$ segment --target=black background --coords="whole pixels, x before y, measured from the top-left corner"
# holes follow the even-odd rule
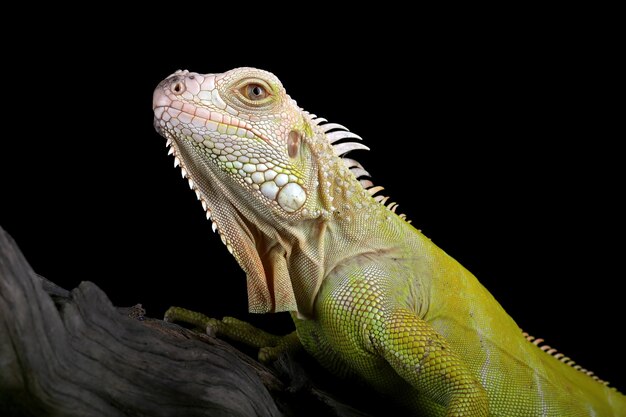
[[[117,306],[143,303],[149,315],[159,317],[170,304],[184,306],[216,316],[229,315],[250,319],[274,331],[289,331],[287,316],[248,316],[244,275],[211,229],[197,200],[166,153],[165,142],[152,128],[151,96],[156,83],[179,68],[203,73],[224,71],[237,66],[254,66],[274,72],[301,107],[359,133],[372,151],[353,154],[423,232],[477,276],[521,326],[625,391],[622,332],[624,327],[623,292],[623,154],[607,125],[615,115],[606,104],[605,58],[588,38],[584,26],[546,31],[540,22],[461,25],[443,18],[428,27],[408,15],[378,16],[389,28],[367,23],[357,30],[336,20],[297,22],[260,13],[234,13],[227,25],[188,32],[182,10],[173,9],[157,17],[124,17],[101,24],[83,20],[28,25],[22,32],[6,34],[4,104],[0,173],[0,224],[15,238],[36,271],[70,290],[86,279],[100,286]],[[204,13],[200,6],[192,13],[200,22]]]

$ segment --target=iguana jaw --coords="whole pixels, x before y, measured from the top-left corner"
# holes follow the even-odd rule
[[[246,204],[236,205],[230,201],[238,201],[240,188],[227,186],[229,178],[218,171],[208,169],[206,163],[189,144],[165,133],[171,147],[173,155],[180,166],[183,177],[187,178],[190,186],[195,192],[212,223],[213,231],[217,232],[225,246],[238,262],[247,275],[248,299],[250,312],[262,313],[275,311],[280,308],[297,311],[291,286],[278,285],[279,282],[289,282],[289,276],[279,277],[272,270],[267,270],[259,253],[267,250],[262,247],[267,240],[262,238],[267,231],[248,219],[251,215],[258,216],[271,217],[272,213],[260,204],[252,214]],[[289,299],[290,302],[282,306],[277,306],[276,300]],[[275,294],[276,290],[286,294]]]

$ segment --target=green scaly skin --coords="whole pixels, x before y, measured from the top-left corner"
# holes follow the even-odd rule
[[[301,345],[323,365],[339,375],[357,375],[407,407],[416,416],[626,416],[626,397],[583,372],[532,344],[506,312],[474,276],[393,211],[396,205],[385,206],[372,197],[380,188],[356,178],[367,174],[357,162],[340,156],[348,150],[366,148],[358,143],[338,144],[341,138],[361,139],[341,126],[330,124],[298,108],[273,74],[250,68],[240,68],[221,74],[203,75],[180,70],[160,83],[154,94],[155,128],[166,138],[181,168],[227,247],[247,274],[249,309],[252,313],[291,311],[297,331],[281,339],[233,318],[217,320],[173,307],[167,314],[168,319],[192,321],[208,330],[261,348],[261,359],[272,360],[283,350]]]

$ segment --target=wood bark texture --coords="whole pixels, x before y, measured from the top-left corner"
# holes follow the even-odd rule
[[[283,357],[271,367],[267,367],[222,340],[177,325],[146,317],[141,307],[116,308],[95,284],[85,281],[72,291],[62,289],[33,271],[10,236],[0,227],[0,416],[268,416],[315,416],[365,417],[371,414],[352,408],[325,391],[323,380],[333,379],[322,374],[321,383],[312,381],[305,368],[293,357]]]

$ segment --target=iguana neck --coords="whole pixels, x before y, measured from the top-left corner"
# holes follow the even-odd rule
[[[311,115],[301,109],[286,93],[279,80],[270,73],[250,68],[241,68],[222,74],[202,74],[178,71],[160,83],[153,96],[155,127],[166,139],[176,166],[180,165],[182,174],[188,181],[227,248],[237,260],[247,276],[249,311],[260,313],[275,311],[297,311],[302,315],[310,315],[315,298],[326,275],[339,263],[364,251],[375,250],[378,243],[392,236],[381,223],[391,219],[400,225],[401,220],[372,198],[381,187],[373,187],[369,181],[358,182],[357,177],[368,175],[358,162],[340,156],[350,151],[367,147],[350,139],[362,139],[342,126]]]
[[[273,304],[280,310],[296,310],[301,317],[308,317],[312,314],[314,301],[320,287],[329,271],[353,258],[366,253],[372,253],[389,246],[390,230],[401,228],[405,223],[383,205],[373,199],[346,166],[343,160],[336,156],[323,133],[316,129],[314,136],[306,139],[316,165],[316,177],[314,187],[318,191],[317,205],[305,206],[306,219],[293,222],[274,216],[269,211],[266,218],[258,218],[259,213],[251,212],[241,215],[242,219],[248,218],[248,230],[254,230],[254,243],[256,252],[260,255],[270,290],[274,295]],[[288,293],[293,293],[294,300],[290,300]]]

